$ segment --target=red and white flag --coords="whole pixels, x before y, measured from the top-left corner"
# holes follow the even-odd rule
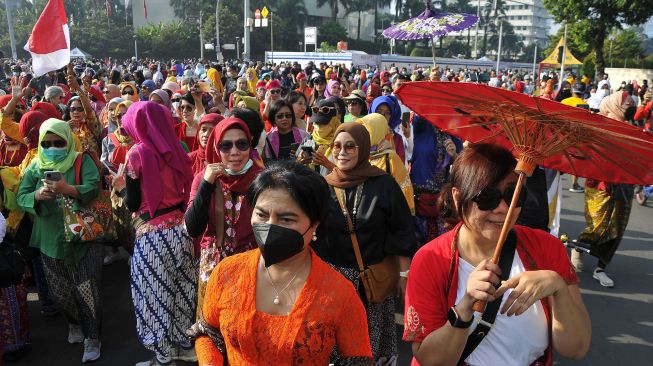
[[[24,47],[25,50],[31,53],[33,59],[32,66],[35,76],[40,76],[48,72],[59,69],[67,65],[70,61],[70,38],[66,15],[63,0],[49,0],[38,19],[35,25],[27,43]]]
[[[144,13],[144,17],[146,20],[148,15],[147,11],[147,7],[146,0],[143,0]]]
[[[106,13],[107,17],[110,17],[111,15],[111,7],[110,0],[106,0],[105,2],[106,8]]]

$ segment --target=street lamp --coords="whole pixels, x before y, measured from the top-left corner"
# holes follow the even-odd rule
[[[240,52],[240,41],[241,37],[236,36],[236,50],[237,52],[236,59],[239,59],[241,57]]]
[[[134,43],[134,47],[135,57],[137,61],[138,59],[138,54],[137,39],[137,35],[135,34],[133,34]]]

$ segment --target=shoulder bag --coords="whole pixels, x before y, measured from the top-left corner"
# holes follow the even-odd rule
[[[345,190],[334,187],[335,193],[344,216],[346,220],[358,267],[361,281],[364,287],[367,300],[372,303],[380,303],[396,293],[397,288],[400,275],[399,258],[393,255],[386,255],[383,261],[377,264],[365,266],[363,262],[358,241],[356,236],[354,227],[346,205],[346,201]],[[356,195],[354,207],[356,207],[362,193],[363,184],[356,187]]]
[[[110,242],[117,240],[117,235],[115,229],[112,207],[110,197],[110,192],[102,189],[100,182],[100,191],[97,197],[84,207],[80,207],[77,211],[74,207],[75,199],[68,197],[62,197],[61,202],[63,212],[65,240],[69,242],[99,242],[103,243]],[[81,185],[81,169],[84,155],[89,153],[84,152],[79,154],[76,159],[74,164],[75,174],[75,185]]]

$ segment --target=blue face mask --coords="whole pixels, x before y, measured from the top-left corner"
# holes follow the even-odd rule
[[[42,149],[42,151],[44,155],[47,159],[52,161],[56,163],[56,162],[60,162],[64,160],[68,155],[67,147],[60,148],[52,147],[47,149]]]

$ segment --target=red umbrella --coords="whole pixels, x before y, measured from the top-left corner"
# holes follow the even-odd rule
[[[497,263],[504,242],[516,219],[515,205],[526,177],[531,175],[538,164],[550,168],[583,177],[610,182],[646,185],[653,183],[653,137],[633,126],[579,108],[567,106],[556,102],[479,84],[446,82],[415,82],[403,84],[397,93],[402,102],[416,113],[444,131],[458,136],[473,143],[489,142],[501,145],[512,151],[518,161],[515,171],[520,175],[493,257],[493,262]],[[475,304],[475,310],[483,311],[485,304]]]

